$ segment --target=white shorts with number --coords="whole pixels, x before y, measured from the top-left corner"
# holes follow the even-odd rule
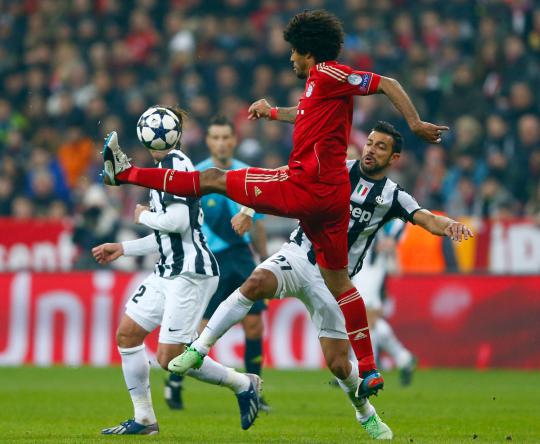
[[[348,339],[345,328],[345,321],[339,306],[325,284],[318,267],[310,263],[307,257],[306,252],[294,243],[287,243],[277,253],[271,256],[257,267],[269,270],[276,276],[278,283],[278,288],[274,297],[278,298],[295,297],[301,300],[309,311],[313,323],[318,331],[319,337],[324,337],[342,339]]]
[[[382,303],[381,294],[384,283],[386,272],[385,268],[379,264],[376,263],[372,265],[364,263],[361,270],[352,278],[352,283],[358,290],[364,302],[367,310],[380,310],[382,307]]]
[[[197,338],[199,325],[205,310],[212,296],[216,291],[219,279],[217,276],[208,276],[191,273],[183,273],[175,277],[167,279],[152,274],[144,280],[126,304],[126,314],[146,331],[150,332],[161,325],[159,343],[169,344],[190,343]]]

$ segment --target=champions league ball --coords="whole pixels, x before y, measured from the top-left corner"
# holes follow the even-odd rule
[[[163,107],[155,106],[146,110],[139,119],[137,125],[137,135],[140,142],[147,148],[153,150],[167,150],[173,148],[179,140],[182,133],[180,123],[178,117],[171,111]]]

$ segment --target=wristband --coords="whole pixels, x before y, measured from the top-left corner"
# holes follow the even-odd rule
[[[271,107],[270,112],[270,120],[277,120],[278,118],[277,113],[278,115],[278,107]]]
[[[240,210],[240,214],[241,213],[253,218],[254,214],[255,214],[255,210],[252,209],[248,207],[243,206]]]

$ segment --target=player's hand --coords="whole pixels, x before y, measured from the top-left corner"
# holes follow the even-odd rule
[[[247,214],[237,213],[231,220],[231,225],[233,229],[239,236],[243,236],[247,232],[250,230],[253,224],[253,218]]]
[[[93,256],[98,263],[103,265],[111,262],[117,259],[123,255],[124,251],[121,243],[105,243],[93,248],[92,251]]]
[[[411,129],[418,137],[423,139],[431,143],[440,143],[442,139],[442,135],[443,131],[448,131],[449,127],[445,126],[437,125],[427,122],[420,121],[419,123],[411,127]]]
[[[251,104],[248,110],[248,120],[256,120],[262,118],[269,118],[270,114],[271,106],[266,99],[261,99]]]
[[[140,216],[142,212],[146,211],[150,211],[150,207],[143,205],[137,204],[134,211],[134,221],[136,224],[140,224]]]
[[[467,240],[470,238],[474,237],[472,230],[464,224],[454,221],[444,230],[446,236],[448,236],[451,240],[456,241]]]

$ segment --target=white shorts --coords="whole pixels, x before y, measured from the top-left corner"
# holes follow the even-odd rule
[[[348,339],[345,328],[345,321],[340,308],[325,284],[318,267],[310,263],[304,250],[294,243],[287,243],[277,253],[271,256],[257,267],[271,271],[276,276],[278,283],[278,288],[274,297],[280,298],[295,297],[301,300],[309,311],[312,321],[318,332],[318,336],[339,339]]]
[[[382,302],[381,295],[386,273],[384,266],[376,265],[370,265],[364,263],[361,270],[351,279],[353,284],[358,290],[364,302],[367,310],[380,310],[382,307]]]
[[[219,279],[217,276],[208,276],[192,273],[182,273],[181,275],[168,279],[152,274],[144,280],[126,304],[126,314],[146,331],[150,332],[161,325],[158,342],[166,344],[188,344],[194,341],[198,335],[198,328],[204,312],[217,287]]]

